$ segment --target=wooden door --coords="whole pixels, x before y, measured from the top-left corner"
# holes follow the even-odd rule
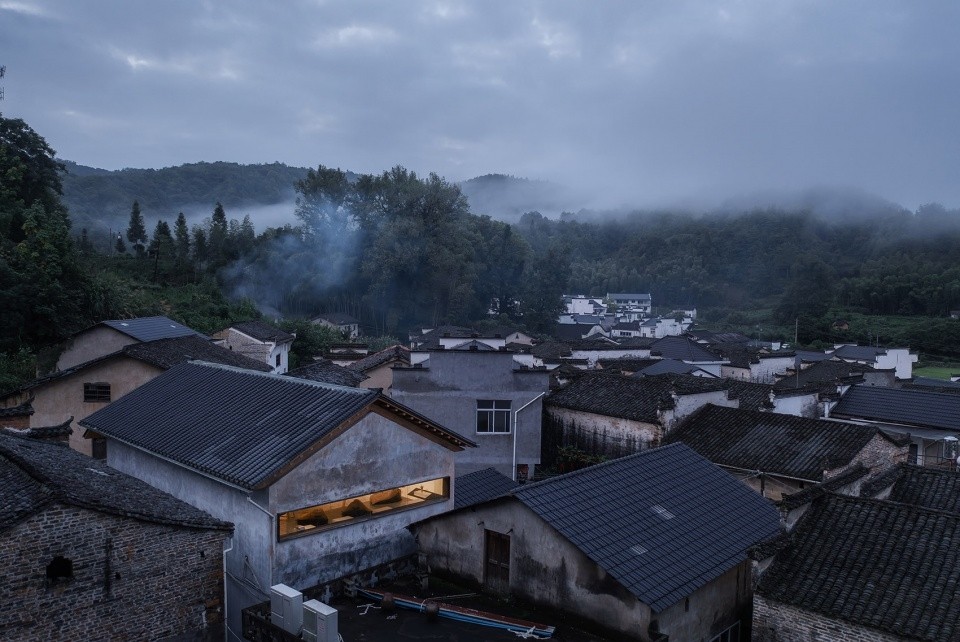
[[[509,588],[510,536],[489,530],[485,530],[486,548],[486,570],[485,585],[491,591],[498,594],[508,594]]]

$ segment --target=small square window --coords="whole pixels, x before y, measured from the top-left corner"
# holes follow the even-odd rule
[[[477,400],[477,433],[485,433],[489,434],[498,433],[505,434],[511,432],[511,400]]]
[[[94,383],[84,383],[84,402],[111,402],[111,388],[109,383],[100,382]]]

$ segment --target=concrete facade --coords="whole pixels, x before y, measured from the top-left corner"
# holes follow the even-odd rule
[[[60,504],[50,504],[45,510],[5,531],[0,556],[0,639],[45,642],[49,640],[223,640],[223,545],[227,532],[162,525]],[[72,577],[50,581],[47,576],[47,566],[57,556],[72,562]]]
[[[738,621],[749,630],[752,592],[748,562],[741,563],[679,602],[659,613],[654,612],[570,542],[515,498],[506,498],[429,520],[414,527],[420,549],[425,553],[431,571],[449,575],[473,585],[485,585],[485,531],[509,535],[510,540],[509,591],[511,596],[567,612],[631,639],[648,641],[651,621],[656,620],[660,631],[669,635],[671,640],[708,640]]]
[[[416,551],[407,525],[453,508],[454,453],[434,440],[377,413],[372,411],[264,490],[250,492],[114,441],[109,442],[107,463],[217,517],[236,524],[231,549],[226,556],[228,627],[233,633],[227,640],[239,640],[241,609],[269,599],[269,587],[280,582],[300,590],[401,558]],[[324,529],[279,541],[277,521],[279,513],[440,477],[450,477],[450,498]]]
[[[549,373],[545,370],[524,370],[517,367],[512,353],[450,350],[430,352],[426,367],[397,368],[393,369],[393,386],[391,397],[444,426],[476,442],[478,446],[456,454],[457,475],[492,467],[508,477],[514,477],[514,447],[517,467],[526,466],[527,474],[532,478],[535,466],[540,465],[542,397],[549,389]],[[511,431],[507,433],[477,433],[477,400],[502,400],[510,402]]]

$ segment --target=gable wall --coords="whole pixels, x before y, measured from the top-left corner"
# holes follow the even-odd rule
[[[708,404],[734,408],[739,408],[739,399],[729,399],[726,389],[702,393],[674,396],[674,408],[662,412],[664,429],[664,435],[668,433],[687,417]]]
[[[773,412],[809,418],[819,418],[819,400],[816,392],[804,395],[774,396],[773,402],[774,406]]]
[[[397,362],[391,361],[365,373],[367,378],[360,383],[359,387],[371,389],[378,388],[389,394],[393,384],[393,373],[392,366]]]
[[[56,370],[60,371],[115,352],[127,345],[138,343],[138,341],[127,335],[105,326],[98,326],[82,332],[68,341],[64,350],[59,357],[56,366]]]
[[[847,466],[826,472],[825,479],[834,476],[858,463],[862,464],[870,470],[872,476],[907,460],[908,452],[908,446],[897,446],[878,433],[872,438]]]
[[[651,610],[595,564],[590,559],[515,498],[481,505],[429,520],[414,526],[420,550],[427,554],[427,562],[431,571],[449,575],[475,585],[482,585],[485,578],[485,529],[510,536],[510,559],[509,582],[511,594],[529,601],[565,611],[620,632],[646,632]]]
[[[55,503],[4,533],[0,552],[0,638],[36,641],[110,639],[138,640],[192,634],[191,640],[223,640],[222,544],[229,533],[160,525]],[[73,561],[73,579],[47,587],[46,566],[57,554]]]
[[[84,402],[84,383],[106,382],[111,385],[111,402],[116,400],[159,375],[164,370],[128,357],[120,357],[105,361],[62,378],[54,380],[33,390],[35,397],[32,405],[35,411],[30,420],[30,427],[41,427],[57,425],[74,416],[73,431],[68,442],[71,448],[87,455],[92,454],[92,441],[83,437],[84,429],[78,426],[78,422],[94,412],[106,406],[108,402]]]
[[[396,512],[276,543],[275,580],[301,589],[347,575],[412,554],[415,548],[412,536],[406,528],[411,523],[451,509],[453,505],[454,452],[380,415],[371,413],[271,486],[269,507],[272,512],[279,513],[441,477],[450,477],[451,495],[449,500]]]

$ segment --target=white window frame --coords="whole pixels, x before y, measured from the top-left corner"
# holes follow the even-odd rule
[[[492,434],[512,434],[512,421],[511,412],[513,403],[509,400],[495,400],[485,399],[476,401],[476,433],[485,435]]]

